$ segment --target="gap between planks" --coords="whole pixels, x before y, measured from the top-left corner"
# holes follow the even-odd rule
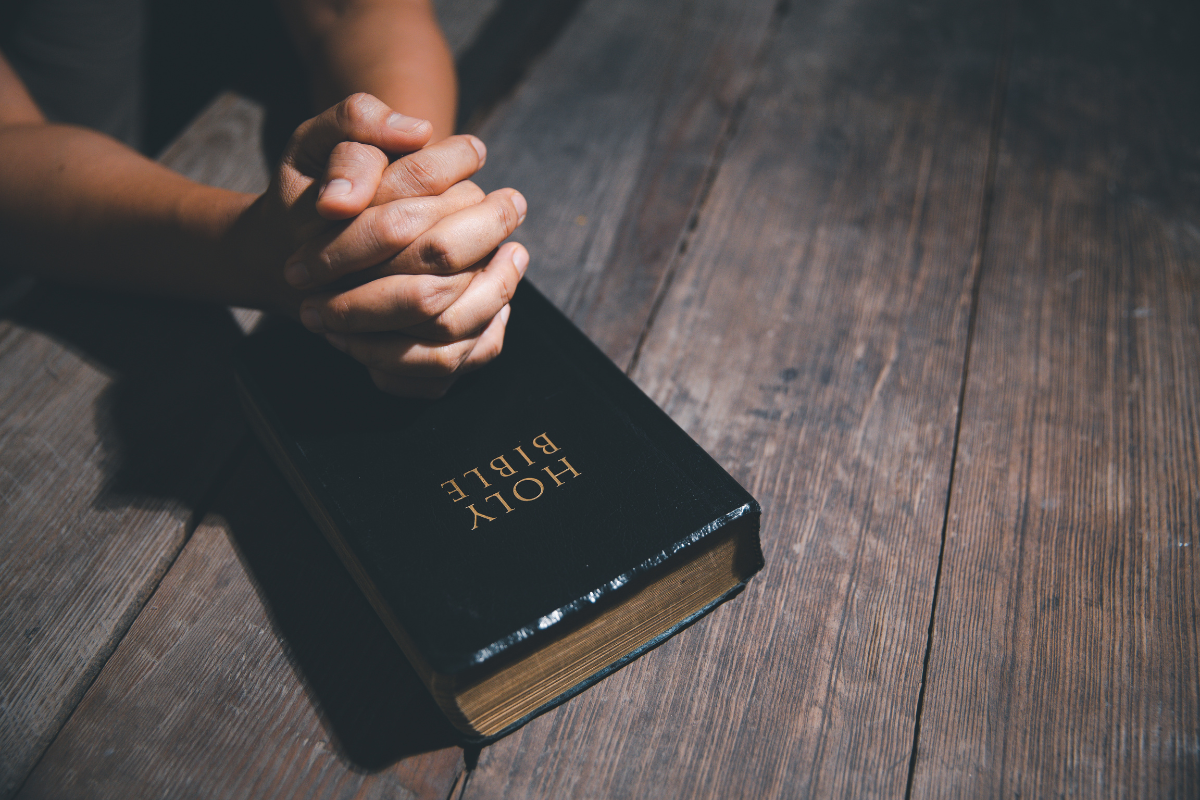
[[[988,156],[984,182],[984,194],[980,211],[978,241],[972,259],[972,284],[962,371],[941,529],[940,540],[920,686],[916,708],[911,750],[904,799],[911,800],[920,742],[921,722],[928,681],[928,674],[933,644],[939,592],[941,584],[951,505],[960,444],[964,408],[982,284],[982,267],[987,246],[995,191],[995,182],[1009,81],[1009,71],[1015,39],[1015,2],[1009,0],[1006,6],[1004,43],[1001,58],[998,64],[993,92],[992,122],[989,135]]]
[[[749,70],[747,82],[727,119],[725,127],[718,139],[712,158],[703,178],[701,188],[681,233],[678,243],[657,287],[645,322],[638,336],[631,356],[624,372],[630,377],[634,374],[643,349],[664,301],[669,291],[681,258],[687,250],[726,156],[729,143],[734,139],[750,98],[758,84],[758,79],[765,64],[765,60],[791,7],[791,0],[778,0],[764,36],[756,52]]]

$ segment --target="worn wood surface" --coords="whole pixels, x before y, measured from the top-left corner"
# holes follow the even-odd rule
[[[229,382],[228,353],[243,329],[253,323],[258,312],[220,309],[57,289],[10,279],[2,293],[6,316],[0,324],[0,483],[5,503],[0,531],[0,641],[5,642],[0,671],[0,798],[13,795],[77,704],[184,545],[198,520],[197,512],[246,431]],[[214,101],[161,155],[161,162],[197,181],[240,191],[262,191],[270,179],[263,147],[265,112],[260,104],[226,93]],[[447,2],[442,9],[450,43],[461,51],[494,10],[495,3]]]
[[[4,498],[0,535],[0,640],[4,643],[0,674],[0,797],[11,796],[71,712],[195,527],[194,512],[245,430],[232,396],[227,361],[240,332],[225,309],[28,285],[24,292],[11,292],[0,331],[0,497]],[[252,190],[264,174],[254,136],[254,110],[227,97],[165,154],[163,162],[195,179]]]
[[[22,790],[21,798],[235,797],[258,798],[446,798],[460,768],[461,756],[448,726],[374,612],[263,452],[254,444],[243,457],[201,525],[100,676]]]
[[[775,0],[734,3],[723,0],[665,0],[658,2],[584,3],[562,35],[530,72],[511,99],[496,110],[478,132],[489,146],[489,160],[477,179],[487,190],[511,185],[524,193],[530,205],[529,219],[514,238],[529,246],[532,258],[529,277],[622,367],[629,363],[719,151],[733,113],[757,67],[756,58],[770,30]]]
[[[793,5],[786,14],[765,63],[633,372],[636,381],[762,502],[766,568],[744,594],[632,665],[484,752],[465,786],[465,797],[904,797],[948,483],[990,137],[993,85],[1002,50],[1002,15],[992,4],[938,1],[910,5],[864,0]]]
[[[1200,477],[1197,137],[1196,13],[1162,1],[1125,10],[1066,3],[1011,12],[1005,4],[831,0],[797,5],[673,0],[652,5],[446,0],[438,5],[461,68],[487,79],[466,94],[468,116],[491,147],[481,184],[518,186],[530,199],[530,218],[518,236],[535,255],[530,276],[763,503],[767,568],[739,598],[629,667],[475,757],[445,746],[447,730],[397,649],[256,444],[245,444],[223,373],[223,350],[238,334],[226,314],[193,307],[73,294],[10,283],[0,295],[0,495],[5,502],[0,540],[0,798],[25,781],[21,797],[639,797],[1025,795],[1195,796],[1200,789],[1200,664],[1195,553]],[[221,98],[163,158],[197,178],[252,191],[266,183],[263,108],[232,95]],[[487,35],[525,37],[519,46],[480,43]],[[516,66],[485,76],[492,57]]]
[[[129,662],[123,651],[106,671],[54,749],[32,778],[25,793],[29,796],[87,794],[101,792],[119,794],[141,784],[161,786],[169,793],[202,784],[208,796],[239,796],[248,786],[237,781],[215,784],[206,782],[202,777],[211,773],[221,761],[219,751],[186,749],[167,771],[155,772],[148,768],[149,761],[137,748],[116,746],[116,750],[129,751],[131,762],[115,768],[113,758],[97,758],[103,751],[83,748],[77,743],[95,740],[94,733],[110,725],[110,709],[99,699],[121,690],[113,688],[117,681],[136,682],[137,678],[123,675],[122,669],[134,672],[146,662],[135,659]],[[655,78],[647,85],[639,69],[630,69],[622,78],[633,85],[622,88],[621,101],[647,94],[654,102],[647,106],[645,102],[627,112],[623,122],[626,137],[614,136],[607,139],[595,160],[575,158],[575,166],[579,177],[570,184],[577,191],[587,189],[590,202],[619,210],[636,190],[630,175],[615,187],[620,191],[596,192],[590,180],[611,165],[611,160],[627,156],[626,149],[634,150],[635,161],[647,157],[647,149],[654,143],[648,133],[655,127],[654,103],[661,104],[671,86]],[[181,667],[174,672],[196,675],[185,708],[172,716],[189,719],[188,724],[170,730],[178,732],[195,729],[218,731],[245,747],[258,740],[259,732],[240,732],[233,727],[240,717],[226,713],[227,676],[221,671],[205,671],[200,663]],[[442,752],[408,754],[402,746],[397,751],[383,747],[382,753],[366,754],[353,747],[343,747],[336,758],[322,765],[330,774],[345,773],[348,777],[355,770],[378,768],[381,762],[401,758],[401,764],[388,772],[425,769],[417,765],[425,764],[452,780],[461,766],[457,755],[448,761]],[[235,571],[230,581],[205,584],[206,573],[173,573],[163,591],[179,582],[183,586],[194,586],[170,591],[205,593],[215,605],[230,604],[229,596],[244,597],[252,581],[258,587],[266,603],[287,607],[290,601],[285,590],[283,599],[273,597],[272,590],[264,589],[270,580],[252,570]],[[597,50],[561,46],[547,55],[530,77],[532,84],[557,79],[562,72],[577,74],[586,69],[593,69]],[[700,162],[700,168],[691,169],[691,187],[686,187],[694,196],[699,190],[707,163],[722,128],[720,119],[708,122],[706,141],[677,153],[680,159]],[[158,705],[161,715],[168,715],[176,699],[166,686],[149,682],[140,686],[137,693],[147,707]],[[527,130],[545,122],[550,106],[535,103],[531,110],[505,109],[512,127]],[[712,18],[700,18],[683,43],[690,46],[706,45],[711,49],[720,36]],[[158,625],[150,624],[127,641],[127,649],[160,646],[142,643],[146,640],[175,636],[173,622],[165,621]],[[528,183],[545,180],[542,166],[525,162],[525,172],[506,170],[512,184],[525,188]],[[103,739],[110,743],[139,741],[145,730],[133,725],[118,728]],[[657,49],[650,40],[641,42],[641,59],[634,67],[652,66],[664,70],[670,64],[650,58]],[[297,676],[313,694],[314,672],[322,668],[300,660],[296,676],[288,675],[294,681]],[[331,780],[315,788],[305,789],[317,796],[335,796],[347,785],[341,780]],[[287,707],[279,712],[296,726],[305,730],[309,724],[304,709]],[[628,30],[611,22],[606,27],[609,47],[629,40]],[[630,328],[623,346],[627,353],[632,350],[650,307],[646,304],[642,309],[643,321]],[[252,106],[233,104],[224,110],[225,116],[253,119]],[[276,618],[276,631],[292,648],[296,647],[297,630],[280,624]],[[586,27],[565,33],[568,44],[590,38],[596,31]],[[256,486],[275,480],[273,469],[255,461],[264,472],[263,478],[243,478]],[[216,619],[197,624],[215,638],[223,635]],[[270,507],[276,502],[294,506],[294,499],[285,497],[258,501]],[[220,126],[205,125],[203,136],[220,137]],[[764,36],[769,14],[760,12],[758,34]],[[489,165],[505,159],[493,144],[489,158]],[[205,658],[204,649],[186,650],[181,657]],[[684,15],[681,7],[669,9],[668,21],[675,21]],[[155,731],[154,741],[174,741],[163,731]],[[500,8],[491,16],[493,20],[503,13],[520,15],[515,10]],[[392,659],[399,656],[399,649],[380,646]],[[734,71],[744,83],[749,64]],[[679,213],[675,223],[680,229],[686,221],[686,213]],[[255,630],[245,629],[241,635],[249,640],[256,638]],[[262,754],[268,762],[279,752],[273,749]],[[539,284],[544,287],[560,285],[551,280],[540,279]],[[536,253],[543,245],[524,239]],[[291,784],[280,783],[272,786],[282,793]],[[253,772],[259,768],[248,761],[243,771]],[[284,681],[284,690],[295,691],[297,685]],[[673,248],[679,234],[678,230],[668,237]],[[218,554],[227,560],[234,558],[231,550]],[[753,57],[752,47],[743,56],[748,63]],[[568,270],[556,273],[565,279],[573,276]],[[433,745],[414,746],[410,749],[427,750]],[[717,59],[722,52],[708,53],[709,59]],[[544,247],[552,252],[553,236]],[[561,112],[567,120],[572,119],[567,108]],[[719,10],[718,4],[709,2],[710,10]],[[553,230],[552,224],[543,223],[543,230]],[[596,8],[592,13],[604,16],[604,10]],[[559,83],[558,91],[566,91],[567,85]],[[575,122],[594,125],[594,119]],[[341,568],[333,564],[333,571],[340,573]],[[720,66],[710,64],[707,68],[711,70]],[[726,115],[731,109],[727,106],[722,110]],[[204,149],[211,153],[218,146]],[[658,269],[665,268],[665,257]],[[326,723],[333,723],[326,712]],[[628,17],[616,21],[629,23]],[[353,709],[344,712],[353,717]],[[320,696],[314,698],[320,707]],[[573,217],[569,223],[576,228]],[[580,24],[591,25],[586,19]],[[660,165],[668,169],[673,164]],[[164,759],[171,760],[164,752]]]
[[[1200,490],[1200,141],[1200,61],[1195,46],[1197,11],[1161,2],[1133,5],[1071,2],[1047,8],[1027,2],[1019,19],[967,387],[913,796],[1200,797]]]

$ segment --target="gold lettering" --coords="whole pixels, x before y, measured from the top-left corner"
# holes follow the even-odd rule
[[[514,448],[524,459],[527,465],[533,465],[534,462],[526,455],[520,446]]]
[[[564,457],[559,460],[566,468],[558,473],[554,473],[549,466],[542,469],[554,480],[558,487],[564,484],[559,478],[564,475],[569,471],[574,477],[579,477],[580,475],[575,468],[574,469]]]
[[[514,485],[512,490],[517,499],[527,502],[534,500],[541,496],[544,490],[543,484],[538,480],[534,478],[523,478]],[[521,495],[518,489],[519,486],[526,481],[533,482],[538,486],[538,493],[531,497],[525,497]]]
[[[467,507],[473,512],[473,525],[471,530],[476,530],[478,526],[478,522],[480,518],[490,521],[494,521],[495,518],[483,514],[475,509],[474,504],[471,504]]]
[[[499,500],[506,509],[506,513],[510,513],[514,510],[504,499],[499,492],[485,497],[485,501],[495,498]]]
[[[457,502],[462,499],[468,496],[459,488],[454,480],[450,480],[441,484],[442,488],[448,484],[449,484],[454,488],[447,493],[453,498],[453,502]],[[455,493],[457,493],[458,497],[454,497]]]
[[[532,444],[536,447],[540,448],[544,454],[551,454],[558,451],[559,448],[552,443],[548,438],[547,433],[544,432],[533,440]],[[541,440],[542,444],[539,444],[539,440]]]
[[[508,477],[514,474],[516,470],[510,466],[505,457],[501,456],[494,459],[490,462],[491,468],[499,472],[501,477]],[[500,462],[502,466],[497,466],[497,462]]]
[[[477,468],[476,468],[462,474],[464,477],[469,474],[475,474],[479,478],[483,485],[483,488],[487,488],[491,486],[488,481],[482,476]]]

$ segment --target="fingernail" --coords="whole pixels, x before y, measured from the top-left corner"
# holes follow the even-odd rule
[[[527,209],[527,202],[521,193],[515,190],[512,190],[511,199],[518,213],[518,224],[521,224],[525,220]]]
[[[529,257],[527,251],[522,247],[517,246],[514,250],[512,257],[512,261],[519,275],[523,277],[528,267]]]
[[[301,311],[301,321],[309,330],[319,333],[323,332],[324,328],[320,313],[314,309],[310,308],[306,308]]]
[[[337,178],[330,181],[320,192],[319,198],[331,198],[345,195],[350,193],[352,189],[352,184],[348,179]]]
[[[506,324],[511,314],[511,307],[507,304],[500,310],[501,323],[502,325]]]
[[[398,113],[394,113],[387,118],[387,124],[393,128],[405,132],[416,133],[428,124],[426,120],[411,117]]]
[[[341,351],[345,351],[347,344],[347,340],[343,335],[337,334],[327,334],[326,337],[327,341],[333,346]]]
[[[482,167],[486,161],[487,153],[486,147],[480,139],[474,136],[467,136],[468,139],[478,154],[479,162],[479,167]]]
[[[311,277],[307,266],[302,262],[296,262],[286,267],[284,273],[285,280],[292,286],[297,288],[305,285],[309,283]]]

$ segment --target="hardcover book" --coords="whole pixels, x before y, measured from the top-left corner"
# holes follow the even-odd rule
[[[502,735],[577,693],[663,641],[738,592],[761,566],[758,503],[526,280],[513,298],[504,351],[489,365],[459,380],[444,398],[433,401],[396,399],[376,389],[362,367],[293,323],[270,323],[247,339],[235,373],[251,425],[446,714],[468,741],[484,741]]]

